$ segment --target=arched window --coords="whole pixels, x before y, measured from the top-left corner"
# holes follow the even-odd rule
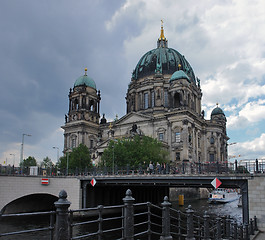
[[[214,162],[215,159],[213,158],[215,157],[213,153],[210,153],[210,161],[211,163]]]
[[[85,108],[86,106],[86,98],[84,97],[82,97],[82,108]]]
[[[91,100],[89,102],[89,110],[92,111],[94,110],[94,102],[95,101]]]
[[[164,139],[164,133],[160,132],[159,135],[159,141],[163,141]]]
[[[174,108],[176,108],[180,107],[181,103],[180,105],[181,97],[179,93],[175,93],[174,98]]]
[[[79,108],[78,105],[78,99],[75,99],[74,102],[74,110],[77,110]]]
[[[144,96],[144,109],[147,109],[149,107],[148,100],[148,93],[145,93]]]
[[[72,138],[71,148],[75,148],[76,146],[76,137]]]
[[[175,132],[175,141],[176,143],[180,143],[180,132]]]

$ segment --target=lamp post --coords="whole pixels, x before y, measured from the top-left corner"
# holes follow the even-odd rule
[[[112,170],[114,176],[114,143],[112,147],[113,149],[113,172]]]
[[[9,155],[13,156],[13,167],[15,163],[15,154],[10,153],[12,154]]]
[[[59,160],[59,148],[54,146],[53,149],[57,149],[57,164]]]
[[[69,162],[69,152],[71,152],[71,148],[67,149],[66,148],[67,160],[67,164],[66,175],[68,176]]]
[[[117,140],[115,139],[113,139],[113,147],[112,145],[113,151],[113,176],[115,172],[114,169],[115,165],[114,167],[115,163],[114,152],[115,142],[117,142]]]
[[[237,144],[237,142],[233,142],[228,144],[227,145],[227,146],[231,146],[232,145]],[[227,171],[228,169],[228,161],[230,158],[228,154],[227,164],[226,168],[227,166]]]
[[[32,135],[23,133],[22,136],[21,152],[20,160],[21,166],[22,168],[21,173],[23,173],[23,155],[24,141],[24,136],[30,136]]]

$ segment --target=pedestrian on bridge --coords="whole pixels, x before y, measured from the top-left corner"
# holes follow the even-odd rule
[[[149,174],[153,174],[154,168],[154,167],[151,161],[150,160],[149,169]]]

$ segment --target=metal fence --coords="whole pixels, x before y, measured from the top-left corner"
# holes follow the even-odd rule
[[[235,173],[246,174],[250,173],[249,169],[255,169],[254,173],[255,172],[260,173],[264,173],[263,166],[261,171],[261,165],[257,165],[254,161],[252,165],[248,163],[248,168],[237,164],[237,161],[233,164],[222,163],[216,162],[212,163],[188,162],[182,162],[182,163],[171,165],[173,164],[167,164],[155,166],[153,170],[151,170],[146,166],[129,166],[129,165],[122,167],[115,166],[114,169],[111,167],[94,167],[82,169],[77,168],[73,169],[65,169],[47,168],[49,169],[34,168],[33,172],[31,168],[25,168],[23,169],[10,166],[0,166],[0,175],[20,175],[27,176],[31,175],[52,176],[87,176],[110,175],[149,175],[158,174],[156,175],[179,174],[217,174]]]
[[[171,208],[171,204],[166,196],[160,206],[154,205],[150,202],[142,203],[136,203],[129,188],[123,200],[123,205],[111,206],[99,206],[95,208],[90,208],[75,210],[69,210],[70,203],[67,199],[67,194],[63,189],[59,195],[59,200],[55,203],[56,211],[46,212],[0,215],[0,221],[4,221],[5,218],[18,218],[24,216],[36,216],[50,215],[50,222],[48,227],[11,232],[0,233],[0,238],[28,233],[44,231],[49,231],[49,240],[96,239],[100,240],[107,239],[118,239],[131,240],[135,239],[139,240],[143,239],[154,240],[158,239],[163,240],[177,239],[178,240],[198,240],[202,239],[206,240],[217,239],[232,239],[247,240],[258,230],[257,225],[257,219],[250,219],[250,224],[239,225],[236,221],[228,216],[220,217],[210,215],[205,212],[203,216],[196,214],[190,205],[184,212]],[[82,226],[82,232],[75,229]]]
[[[21,230],[10,232],[2,232],[2,230],[0,230],[0,238],[7,239],[11,239],[9,238],[4,238],[7,237],[13,237],[19,235],[23,235],[31,233],[46,232],[44,231],[49,232],[49,239],[52,240],[54,239],[55,221],[56,212],[54,211],[51,211],[47,212],[38,212],[30,213],[10,214],[0,214],[0,225],[1,227],[1,222],[11,218],[21,219],[25,217],[36,217],[41,218],[45,216],[49,216],[49,222],[46,227],[36,228],[29,229],[25,230]]]

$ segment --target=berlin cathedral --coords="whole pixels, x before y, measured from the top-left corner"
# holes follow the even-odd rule
[[[210,120],[205,119],[204,112],[201,108],[202,90],[201,92],[200,81],[195,75],[191,66],[184,56],[174,49],[168,47],[168,41],[164,35],[164,30],[162,24],[160,36],[157,41],[157,47],[147,52],[141,57],[132,74],[131,80],[128,86],[126,97],[127,112],[123,117],[117,118],[111,122],[107,122],[105,116],[100,117],[100,107],[101,97],[100,90],[97,89],[94,80],[87,75],[87,69],[85,69],[85,74],[76,80],[68,95],[69,99],[69,108],[68,113],[65,117],[64,134],[64,153],[82,143],[86,145],[90,150],[92,159],[99,163],[103,152],[108,146],[110,140],[129,137],[136,134],[143,135],[158,139],[169,152],[170,162],[177,164],[184,162],[227,162],[227,145],[228,137],[226,131],[226,118],[222,109],[217,106],[212,110]]]

